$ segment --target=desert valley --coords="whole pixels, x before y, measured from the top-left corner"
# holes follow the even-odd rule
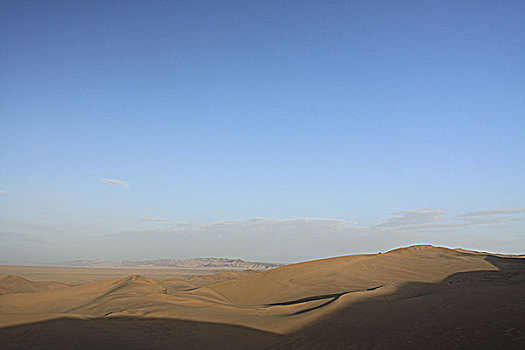
[[[315,349],[408,348],[417,349],[472,348],[481,349],[510,348],[521,349],[525,342],[525,259],[519,256],[504,256],[470,251],[429,246],[411,246],[380,254],[354,255],[318,260],[272,268],[263,271],[243,270],[224,272],[195,270],[185,274],[168,268],[130,269],[0,266],[0,343],[3,349],[79,349],[84,348],[107,349],[256,349]],[[109,279],[119,273],[130,275]]]

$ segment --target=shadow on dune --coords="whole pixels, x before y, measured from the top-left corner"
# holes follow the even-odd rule
[[[320,305],[295,312],[293,315],[297,315],[309,312],[318,309],[322,308],[338,300],[342,296],[354,292],[368,291],[372,291],[384,287],[382,285],[374,287],[363,290],[357,290],[331,294],[314,296],[290,301],[268,304],[265,306],[282,306],[299,304],[311,301],[321,300],[328,299],[327,301]]]
[[[0,348],[5,349],[111,349],[246,349],[262,349],[267,348],[279,341],[282,336],[245,327],[229,325],[168,319],[125,317],[89,319],[63,318],[23,325],[8,327],[0,329]]]
[[[449,276],[439,283],[406,283],[390,294],[377,294],[350,306],[337,310],[298,332],[284,336],[240,326],[166,319],[134,318],[109,318],[84,320],[69,318],[64,318],[0,329],[0,342],[2,349],[267,349],[448,349],[456,348],[489,349],[525,349],[525,259],[488,256],[487,260],[499,269],[494,271],[477,271],[457,273]],[[334,298],[343,298],[343,295],[323,295],[316,299],[327,298],[330,302]],[[305,300],[296,300],[288,303],[300,302]],[[301,317],[301,315],[292,315],[288,317]]]
[[[401,286],[393,293],[370,298],[334,312],[315,323],[283,339],[274,349],[423,349],[525,349],[525,259],[488,256],[486,259],[500,270],[473,271],[452,274],[439,283],[408,283]]]

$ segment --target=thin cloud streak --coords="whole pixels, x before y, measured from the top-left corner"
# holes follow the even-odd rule
[[[166,218],[154,217],[148,216],[146,216],[140,219],[144,221],[159,222],[166,222],[167,220]]]
[[[478,211],[469,212],[461,215],[460,217],[479,216],[491,215],[498,214],[512,214],[525,213],[525,208],[503,208],[499,209],[493,209]]]
[[[443,216],[446,212],[442,210],[430,209],[419,209],[417,210],[405,210],[392,213],[397,216],[395,216],[387,219],[381,223],[376,226],[379,227],[402,227],[411,225],[424,224],[434,223],[439,222],[445,220]]]
[[[129,186],[125,181],[114,179],[106,178],[99,180],[103,183],[107,184],[114,185],[125,188],[129,188]]]
[[[288,219],[272,219],[264,217],[256,217],[242,220],[231,220],[217,221],[206,224],[202,224],[190,222],[165,222],[173,229],[196,229],[207,230],[227,228],[256,228],[263,229],[273,227],[273,228],[300,227],[313,227],[311,226],[319,227],[342,228],[358,227],[358,221],[349,220],[324,218],[314,218],[308,217]]]
[[[464,217],[464,220],[468,221],[470,225],[471,224],[489,224],[505,222],[510,220],[511,219],[507,217],[489,216],[476,216],[472,217]]]

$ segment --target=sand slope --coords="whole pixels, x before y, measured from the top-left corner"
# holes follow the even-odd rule
[[[14,293],[36,292],[37,291],[52,290],[64,287],[68,285],[60,283],[51,281],[31,281],[21,277],[12,275],[0,275],[0,295]]]
[[[385,288],[391,289],[403,283],[410,282],[437,282],[454,273],[465,271],[486,270],[493,270],[498,269],[481,256],[458,252],[454,250],[429,246],[416,246],[396,250],[383,254],[347,256],[314,261],[286,266],[233,281],[212,285],[206,288],[216,292],[233,302],[250,305],[280,303],[324,295],[362,292]]]
[[[448,333],[478,338],[477,345],[491,344],[484,340],[489,335],[511,346],[523,345],[525,329],[525,260],[428,246],[413,246],[382,254],[346,256],[285,266],[262,272],[247,271],[190,278],[159,280],[138,275],[75,286],[44,285],[15,277],[0,278],[0,290],[8,291],[0,296],[0,330],[0,339],[16,337],[17,332],[47,328],[66,322],[83,334],[85,326],[99,329],[103,323],[108,327],[112,344],[126,334],[121,322],[130,322],[140,335],[141,324],[149,320],[161,324],[181,339],[209,337],[210,328],[234,333],[244,340],[235,346],[228,342],[222,348],[245,347],[258,339],[257,346],[283,348],[321,348],[328,345],[332,348],[370,347],[393,344],[403,347],[429,346],[425,341],[414,341],[420,337],[438,337],[441,328],[457,323]],[[163,348],[166,340],[161,337],[158,342],[152,340],[148,346]],[[448,342],[465,342],[452,337]],[[490,314],[493,321],[482,322]],[[403,333],[411,342],[403,342]],[[429,325],[421,329],[421,321]],[[185,331],[176,331],[183,324]]]

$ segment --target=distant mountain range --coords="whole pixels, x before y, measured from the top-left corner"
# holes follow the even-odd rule
[[[54,265],[73,267],[94,267],[106,268],[145,267],[169,267],[195,269],[217,269],[240,270],[266,270],[285,265],[286,264],[261,262],[251,262],[240,259],[218,258],[197,258],[188,260],[168,259],[164,259],[137,261],[123,260],[125,261],[91,260],[79,260],[68,262],[58,263]]]

